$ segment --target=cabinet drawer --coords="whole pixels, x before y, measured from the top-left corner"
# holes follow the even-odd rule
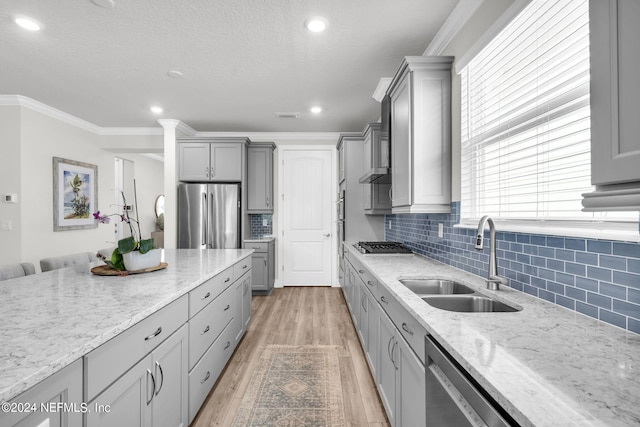
[[[414,352],[424,365],[425,362],[425,356],[424,339],[427,334],[426,329],[385,289],[380,289],[380,304],[387,313],[396,327],[400,332]]]
[[[189,321],[189,369],[192,368],[222,331],[232,318],[236,308],[234,298],[234,289],[230,287],[207,306]]]
[[[189,424],[191,423],[217,379],[230,357],[234,349],[233,341],[234,341],[232,325],[228,325],[189,374]]]
[[[189,293],[189,318],[191,318],[217,297],[219,295],[230,285],[233,279],[233,266],[232,266],[208,280]]]
[[[356,257],[351,257],[350,261],[359,277],[361,278],[363,282],[371,292],[376,299],[378,298],[378,293],[377,291],[378,285],[377,281],[374,277],[363,265]]]
[[[234,281],[238,280],[241,276],[251,269],[251,257],[246,257],[240,261],[233,266],[233,281]]]
[[[94,397],[117,379],[137,362],[149,353],[158,345],[172,334],[188,320],[188,296],[184,296],[144,319],[84,356],[85,375],[84,384],[84,393],[85,401],[91,401]]]
[[[245,248],[250,249],[254,249],[256,253],[257,252],[264,253],[268,252],[268,247],[269,243],[267,242],[249,242],[245,244]]]

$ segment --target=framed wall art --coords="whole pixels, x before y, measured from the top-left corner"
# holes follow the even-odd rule
[[[98,210],[97,203],[97,185],[98,173],[96,165],[55,157],[53,157],[53,231],[60,231],[96,228],[98,225],[94,218],[92,213]]]

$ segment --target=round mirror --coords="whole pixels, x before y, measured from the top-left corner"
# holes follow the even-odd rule
[[[156,199],[154,208],[156,217],[158,217],[162,214],[164,214],[164,204],[165,198],[164,200],[164,195],[159,195]]]

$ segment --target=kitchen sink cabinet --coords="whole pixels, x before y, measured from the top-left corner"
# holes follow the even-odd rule
[[[250,141],[246,138],[180,138],[178,144],[179,180],[185,182],[242,182],[246,144]]]
[[[259,295],[269,295],[273,290],[275,279],[275,239],[263,242],[249,241],[245,241],[245,247],[256,250],[251,256],[252,274],[252,293]]]
[[[396,426],[426,426],[426,413],[424,406],[426,399],[426,377],[425,366],[416,356],[406,341],[402,338],[397,338],[397,354],[395,359],[397,364],[396,377]]]
[[[405,57],[391,83],[387,92],[391,99],[391,160],[392,188],[391,197],[393,213],[449,213],[451,198],[451,66],[453,57],[420,57]]]
[[[637,114],[640,109],[640,86],[637,81],[637,77],[640,73],[640,51],[638,46],[640,11],[636,0],[591,0],[589,4],[591,77],[591,183],[597,187],[595,191],[583,194],[583,205],[587,211],[628,210],[640,211],[640,137],[640,123],[637,119]]]
[[[85,427],[105,427],[117,425],[174,427],[187,425],[187,356],[188,352],[187,345],[188,337],[187,326],[184,325],[132,368],[89,403],[91,410],[85,414]],[[109,408],[108,412],[94,409],[102,407]]]
[[[9,403],[16,406],[16,411],[9,412],[5,411],[0,412],[0,426],[33,427],[47,426],[54,427],[82,427],[82,413],[72,411],[63,411],[55,407],[56,404],[80,405],[82,401],[82,360],[78,360],[61,371],[55,374],[13,399]],[[33,405],[34,403],[38,405],[36,410],[25,411],[19,411],[17,405]],[[42,411],[39,403],[54,405],[52,411]]]
[[[247,153],[247,162],[248,166],[247,171],[247,212],[257,214],[262,213],[273,214],[273,155],[275,148],[275,144],[271,142],[253,142],[248,146]]]

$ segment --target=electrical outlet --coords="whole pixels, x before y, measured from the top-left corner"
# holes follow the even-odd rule
[[[262,223],[263,227],[267,227],[268,225],[268,220],[265,218],[263,218],[263,222]]]
[[[388,229],[391,230],[392,228],[392,223],[390,220],[388,223]]]
[[[444,232],[443,223],[439,223],[438,226],[438,237],[440,238],[444,238]]]

